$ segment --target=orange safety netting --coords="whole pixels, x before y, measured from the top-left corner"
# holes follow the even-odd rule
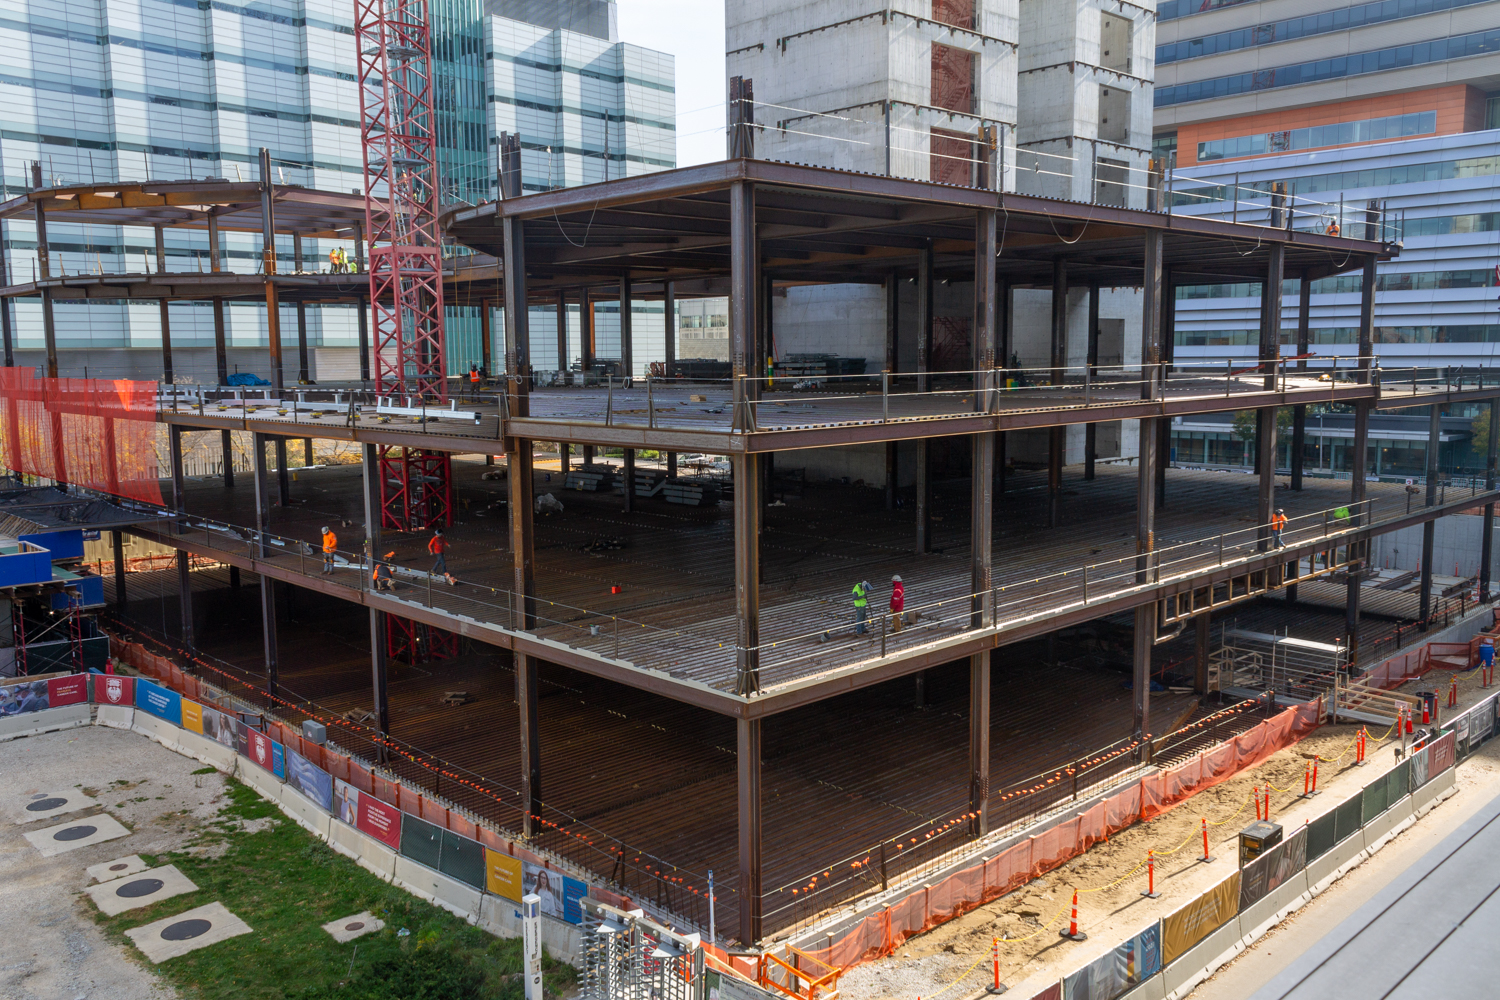
[[[0,367],[0,465],[13,471],[85,487],[157,505],[162,505],[156,449],[156,383],[141,381],[37,377],[31,368]]]
[[[1075,815],[1011,846],[992,857],[913,892],[865,918],[829,947],[806,950],[815,959],[844,969],[893,953],[905,940],[1015,890],[1135,822],[1155,818],[1199,792],[1265,760],[1276,751],[1294,743],[1317,727],[1321,707],[1315,702],[1285,710],[1248,731],[1181,764],[1143,777]]]

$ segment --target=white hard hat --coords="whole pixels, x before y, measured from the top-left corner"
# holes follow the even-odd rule
[[[902,579],[900,575],[893,575],[892,582],[902,582]]]

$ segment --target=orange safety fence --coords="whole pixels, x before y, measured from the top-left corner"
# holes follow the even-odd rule
[[[811,958],[841,970],[889,955],[909,938],[1011,892],[1134,823],[1161,815],[1195,794],[1225,780],[1303,738],[1317,728],[1322,707],[1316,702],[1284,710],[1248,731],[1181,764],[1142,777],[1075,815],[1008,847],[991,857],[922,887],[866,916],[829,946],[805,951]]]
[[[156,446],[157,384],[143,381],[37,377],[31,368],[0,367],[0,465],[12,470],[162,506]]]

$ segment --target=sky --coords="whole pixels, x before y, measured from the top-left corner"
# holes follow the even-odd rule
[[[677,122],[677,162],[679,167],[721,160],[726,156],[724,129],[726,99],[724,4],[718,0],[618,0],[617,17],[619,40],[672,54],[675,58]]]

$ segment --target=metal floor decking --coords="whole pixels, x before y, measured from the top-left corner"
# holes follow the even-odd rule
[[[912,506],[887,512],[879,490],[833,485],[808,485],[804,497],[766,508],[762,536],[762,689],[877,657],[882,649],[912,648],[968,629],[968,480],[955,480],[934,488],[932,553],[916,556]],[[626,515],[618,496],[562,490],[557,473],[538,472],[536,491],[559,496],[566,510],[536,520],[536,573],[541,636],[733,691],[735,638],[731,504],[693,509],[651,498]],[[1028,614],[1077,600],[1076,585],[1042,578],[1092,562],[1129,557],[1134,553],[1136,471],[1131,466],[1100,464],[1097,479],[1087,483],[1070,467],[1062,495],[1062,528],[1045,529],[1045,474],[1013,471],[995,504],[994,573],[1000,614]],[[506,512],[491,505],[505,496],[505,483],[479,479],[486,466],[455,462],[459,522],[449,532],[449,566],[462,585],[450,588],[426,576],[425,536],[388,536],[384,545],[410,573],[398,577],[397,597],[509,626],[510,562]],[[1254,527],[1257,480],[1239,473],[1171,470],[1157,532],[1158,546],[1203,539],[1189,554],[1206,567],[1217,560],[1214,532]],[[272,510],[270,531],[316,545],[320,525],[331,524],[340,532],[342,550],[358,550],[363,541],[360,467],[338,466],[299,472],[288,507]],[[850,587],[861,578],[875,583],[873,609],[883,609],[891,574],[904,576],[908,610],[947,601],[899,635],[853,637]],[[243,525],[254,523],[252,485],[243,477],[229,490],[212,478],[188,484],[188,514]],[[1277,500],[1292,518],[1346,502],[1348,480],[1308,479],[1302,493],[1278,488]],[[1377,521],[1405,510],[1404,486],[1370,483]],[[362,570],[340,569],[333,579],[358,587]],[[244,552],[243,543],[215,534],[216,544]],[[315,576],[319,567],[315,556],[297,562]]]

